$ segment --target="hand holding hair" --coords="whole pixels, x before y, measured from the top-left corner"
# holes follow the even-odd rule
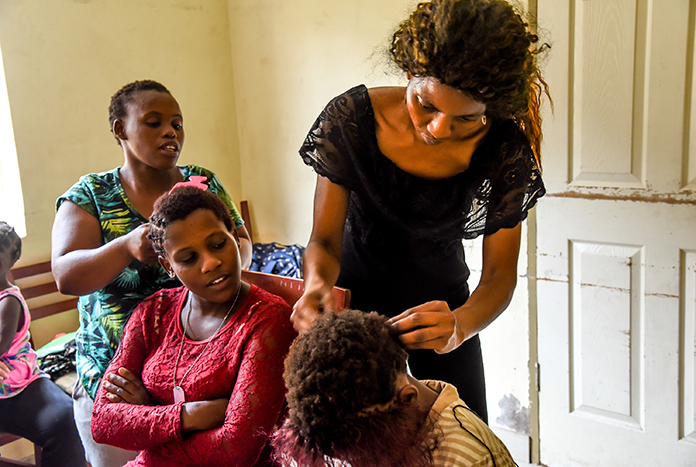
[[[387,322],[397,334],[400,342],[406,349],[432,349],[439,353],[446,353],[452,351],[462,343],[457,334],[457,316],[450,309],[445,301],[431,301],[407,310],[396,316],[390,318]]]

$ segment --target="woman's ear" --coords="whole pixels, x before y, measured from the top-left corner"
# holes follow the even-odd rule
[[[175,278],[177,276],[176,275],[170,263],[165,257],[159,256],[158,255],[158,260],[160,264],[171,278]]]
[[[125,131],[125,129],[123,123],[120,119],[115,119],[112,125],[112,131],[114,135],[115,136],[120,140],[126,140],[127,138]]]
[[[410,383],[407,383],[397,390],[397,402],[405,404],[413,404],[417,403],[419,396],[419,392],[416,386]]]

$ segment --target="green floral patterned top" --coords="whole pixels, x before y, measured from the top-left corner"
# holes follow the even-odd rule
[[[104,288],[93,293],[79,298],[78,306],[80,326],[76,336],[77,350],[76,365],[80,382],[91,396],[95,397],[101,379],[120,342],[123,329],[133,310],[143,299],[161,289],[180,286],[178,280],[170,278],[158,263],[148,265],[135,260]],[[119,177],[119,167],[107,172],[85,175],[57,200],[56,210],[66,200],[71,201],[99,219],[104,244],[132,231],[148,220],[135,209],[126,196]],[[180,167],[185,180],[192,176],[205,176],[210,190],[219,195],[228,207],[236,226],[241,227],[243,222],[239,212],[226,191],[212,171],[194,165]]]

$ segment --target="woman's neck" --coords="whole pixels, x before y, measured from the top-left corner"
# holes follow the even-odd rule
[[[375,117],[375,127],[377,143],[381,153],[403,171],[416,177],[434,180],[451,178],[467,170],[474,152],[483,140],[488,128],[474,130],[465,138],[447,141],[435,146],[427,145],[417,133],[410,116],[405,101],[406,88],[392,87],[394,88],[372,88],[369,94]]]
[[[179,168],[175,166],[171,169],[167,170],[160,170],[147,167],[131,165],[127,162],[119,170],[119,177],[126,196],[132,204],[143,217],[147,218],[151,215],[155,201],[163,194],[170,190],[177,182],[183,181],[183,176]]]
[[[415,386],[418,390],[418,403],[420,410],[427,414],[431,409],[437,399],[439,395],[438,393],[417,379],[407,375],[409,382]]]
[[[236,298],[223,304],[213,303],[207,301],[189,292],[187,299],[181,310],[180,317],[183,329],[186,329],[186,335],[191,339],[199,341],[209,338],[225,325],[225,322],[235,315],[243,305],[247,297],[250,290],[249,284],[241,282]]]

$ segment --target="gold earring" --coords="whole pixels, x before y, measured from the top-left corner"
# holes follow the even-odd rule
[[[487,119],[485,115],[483,115],[481,121],[482,119],[482,124],[485,126],[487,122]]]

